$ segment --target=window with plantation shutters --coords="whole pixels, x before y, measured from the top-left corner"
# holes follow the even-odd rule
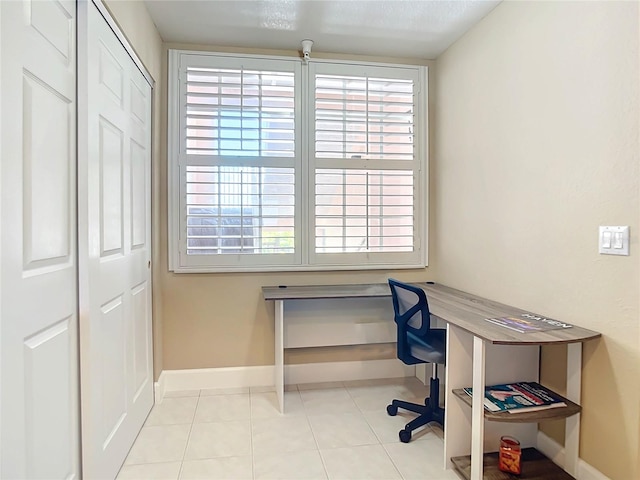
[[[169,86],[169,198],[170,268],[176,272],[340,269],[424,267],[426,215],[425,205],[426,99],[421,92],[426,84],[425,68],[324,61],[302,62],[298,59],[170,51]]]

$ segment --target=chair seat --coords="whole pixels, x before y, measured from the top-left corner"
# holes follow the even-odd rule
[[[446,338],[446,329],[430,329],[429,338],[428,340],[415,335],[411,332],[407,332],[407,338],[409,345],[409,351],[411,356],[428,363],[445,364]]]

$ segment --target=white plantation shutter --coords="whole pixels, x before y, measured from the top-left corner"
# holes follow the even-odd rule
[[[426,95],[425,68],[370,64],[291,59],[259,56],[217,54],[171,50],[169,70],[169,193],[170,269],[177,272],[357,269],[418,267],[426,265]]]
[[[187,255],[240,254],[294,253],[294,207],[295,203],[294,180],[294,170],[289,168],[251,167],[188,167],[186,181],[187,226],[186,231]]]
[[[297,142],[300,124],[296,80],[299,75],[299,62],[202,55],[182,55],[180,59],[180,138],[179,164],[181,173],[180,192],[180,266],[186,268],[206,266],[229,269],[300,264],[300,253],[296,249],[296,187],[299,183],[300,148]]]
[[[314,248],[312,257],[314,262],[336,265],[351,264],[415,264],[421,260],[420,237],[423,225],[418,201],[420,188],[420,161],[416,144],[416,125],[420,123],[418,99],[419,77],[415,69],[356,66],[336,66],[320,64],[310,67],[314,107],[312,156],[314,193]]]
[[[414,82],[410,80],[315,74],[315,154],[317,158],[361,158],[394,160],[398,159],[413,160],[414,156],[413,142],[414,138]]]
[[[316,174],[315,219],[316,217],[315,248],[317,253],[364,252],[412,252],[414,244],[413,187],[413,171],[391,170],[317,169]]]
[[[283,72],[237,68],[210,68],[198,66],[186,66],[186,154],[203,154],[221,156],[254,156],[291,158],[295,156],[295,101],[294,72]]]

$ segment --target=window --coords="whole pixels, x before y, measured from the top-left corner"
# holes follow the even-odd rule
[[[294,59],[171,51],[169,74],[169,267],[176,272],[340,269],[421,267],[426,264],[426,97],[426,73],[423,67],[412,67],[311,61],[307,63]]]

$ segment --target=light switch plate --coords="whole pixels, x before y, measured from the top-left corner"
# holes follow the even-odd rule
[[[629,226],[599,226],[599,254],[618,255],[629,255]]]

